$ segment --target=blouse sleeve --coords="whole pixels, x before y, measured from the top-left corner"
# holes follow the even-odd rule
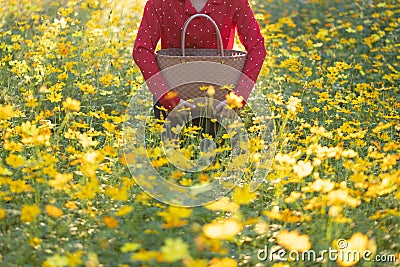
[[[138,66],[145,80],[147,85],[154,96],[163,106],[169,110],[172,110],[180,101],[179,97],[174,94],[168,93],[170,90],[166,82],[161,74],[155,58],[154,52],[161,35],[161,28],[162,22],[160,14],[161,10],[161,7],[157,8],[156,5],[155,0],[150,0],[146,2],[141,23],[138,30],[132,54],[134,61]]]
[[[238,0],[239,4],[234,19],[237,29],[239,39],[245,48],[248,54],[248,56],[242,72],[243,74],[239,81],[236,89],[236,93],[244,98],[246,102],[256,81],[260,72],[262,65],[266,55],[266,51],[264,43],[264,39],[261,33],[259,25],[254,16],[254,14],[249,4],[248,0]]]

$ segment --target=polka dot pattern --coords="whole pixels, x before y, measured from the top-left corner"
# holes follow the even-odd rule
[[[259,26],[249,5],[248,0],[208,0],[202,10],[198,12],[189,0],[148,0],[145,6],[142,19],[135,42],[133,52],[133,57],[146,80],[156,74],[160,71],[155,59],[154,52],[158,42],[161,38],[161,48],[169,48],[180,47],[182,29],[185,22],[190,16],[199,13],[203,13],[212,17],[217,24],[221,33],[223,41],[223,45],[225,49],[232,49],[234,42],[234,37],[236,30],[240,40],[248,53],[248,57],[243,70],[243,74],[248,76],[252,81],[256,81],[262,66],[266,53],[263,36],[261,35]],[[212,24],[207,19],[199,17],[192,20],[192,22],[188,27],[186,37],[186,47],[191,48],[217,48],[217,43],[216,34]],[[159,74],[157,84],[148,84],[149,88],[157,99],[170,90]],[[250,93],[248,88],[243,86],[243,88],[237,88],[238,92],[246,99]]]

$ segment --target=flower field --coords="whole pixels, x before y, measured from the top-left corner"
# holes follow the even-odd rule
[[[168,205],[151,197],[136,183],[129,170],[136,161],[123,154],[123,135],[130,99],[140,94],[144,80],[131,55],[132,49],[145,1],[141,0],[0,0],[0,266],[36,266],[51,267],[74,266],[183,266],[187,267],[282,266],[395,266],[400,264],[400,2],[395,0],[250,0],[265,39],[267,55],[256,86],[269,108],[276,132],[274,142],[276,150],[264,182],[254,193],[246,183],[237,186],[224,197],[213,203],[192,208]],[[211,178],[204,172],[195,177],[170,168],[153,134],[160,130],[156,124],[148,123],[147,141],[155,146],[149,148],[153,167],[167,175],[167,179],[182,186],[207,184]],[[355,251],[368,257],[330,259],[327,254],[318,253],[331,248],[341,252]],[[317,251],[317,259],[289,258],[284,262],[282,254],[268,252],[287,251],[304,252]],[[257,162],[257,148],[262,143],[256,136],[248,139],[252,161]],[[190,158],[194,154],[190,145],[180,151]],[[244,166],[241,172],[251,174],[252,166]],[[220,151],[224,155],[230,144],[226,141]],[[219,171],[217,161],[212,167],[212,174]],[[239,112],[244,119],[250,111],[244,109]],[[263,125],[253,119],[253,128]],[[197,129],[188,127],[188,136]],[[131,156],[144,151],[131,151]]]

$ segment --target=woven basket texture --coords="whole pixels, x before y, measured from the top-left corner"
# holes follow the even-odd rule
[[[185,100],[200,97],[207,97],[206,90],[199,90],[202,87],[213,85],[215,89],[215,94],[213,97],[221,101],[225,100],[227,94],[230,89],[221,89],[221,85],[233,85],[235,88],[240,77],[247,57],[247,53],[242,51],[222,49],[222,39],[218,28],[212,18],[204,14],[197,14],[189,18],[186,22],[182,32],[182,48],[171,48],[158,50],[155,54],[156,60],[165,80],[170,88],[178,93],[179,97]],[[199,16],[205,17],[213,23],[217,33],[217,38],[219,42],[218,49],[207,49],[185,48],[185,34],[187,26],[192,19]],[[198,68],[185,68],[184,64],[192,62],[209,62],[223,64],[232,68],[212,68],[216,64],[211,64]],[[174,66],[173,71],[162,71]],[[207,81],[219,81],[214,84]],[[182,81],[187,81],[184,85]],[[182,65],[176,68],[178,64]],[[181,83],[182,85],[174,86]],[[233,67],[237,71],[232,70]]]

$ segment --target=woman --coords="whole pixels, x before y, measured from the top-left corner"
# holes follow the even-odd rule
[[[217,24],[222,35],[224,49],[233,49],[235,31],[236,29],[240,40],[248,54],[246,62],[242,72],[254,82],[256,81],[266,54],[263,37],[258,24],[247,0],[148,0],[145,6],[142,20],[136,38],[133,51],[133,57],[154,96],[163,107],[170,111],[181,102],[186,106],[192,105],[182,100],[176,94],[169,93],[170,90],[161,76],[155,57],[154,51],[161,37],[161,48],[180,48],[181,31],[186,20],[194,14],[201,13],[209,15]],[[186,48],[217,48],[217,38],[212,24],[206,19],[200,17],[194,19],[188,27],[186,34]],[[235,91],[238,95],[243,97],[245,103],[252,88]],[[151,83],[148,81],[151,76]],[[161,116],[156,113],[157,117]]]

